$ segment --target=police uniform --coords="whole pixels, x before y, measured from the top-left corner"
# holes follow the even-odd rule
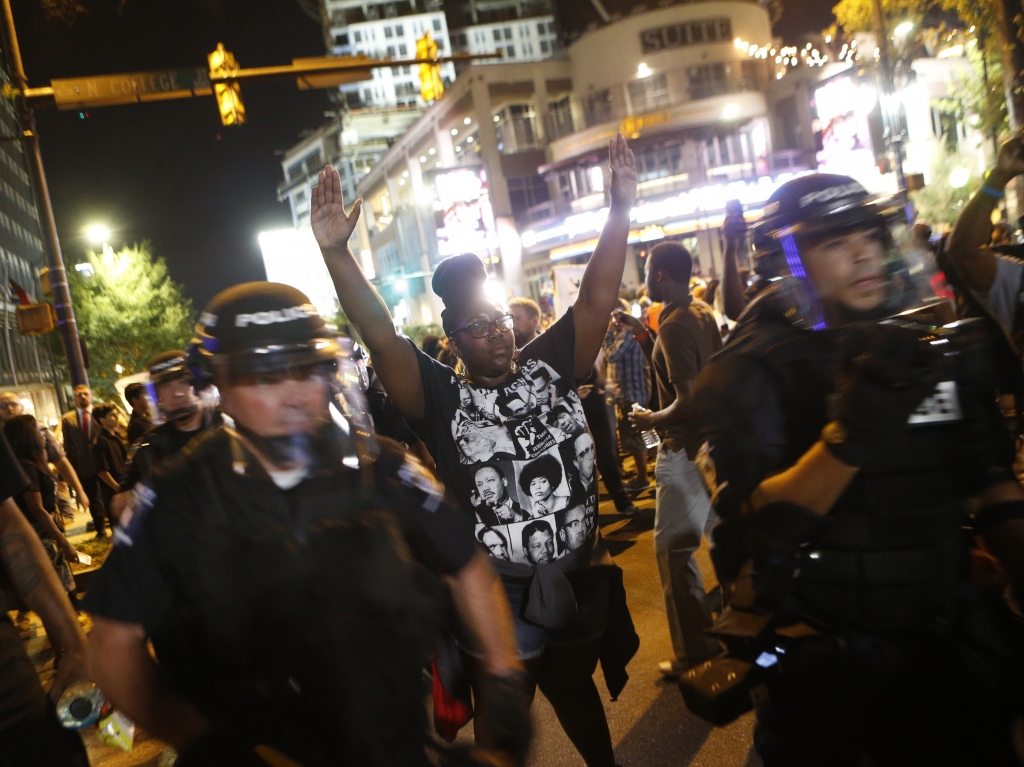
[[[445,499],[440,485],[393,441],[375,440],[377,455],[354,453],[356,426],[327,423],[307,441],[309,460],[303,471],[268,474],[230,425],[210,429],[157,469],[133,491],[111,554],[88,591],[86,610],[121,623],[140,624],[150,638],[162,670],[212,724],[212,734],[183,755],[183,764],[266,764],[254,755],[281,754],[304,767],[343,764],[378,765],[426,765],[422,670],[446,616],[438,576],[459,572],[477,552],[471,528]],[[293,289],[263,284],[250,298],[271,317],[307,301]],[[303,327],[254,327],[253,335],[263,330],[296,361]],[[321,358],[331,349],[319,341],[308,346]],[[294,325],[308,316],[323,324],[311,307]]]
[[[148,477],[158,462],[175,454],[182,449],[193,439],[209,428],[218,426],[221,422],[220,413],[206,410],[202,426],[195,431],[182,431],[169,421],[149,429],[135,446],[124,472],[119,481],[119,493],[128,492],[140,481]]]
[[[148,476],[158,462],[173,455],[183,448],[194,438],[205,430],[221,423],[220,413],[205,409],[200,427],[190,431],[180,430],[171,419],[155,427],[149,426],[138,442],[133,444],[125,470],[119,480],[119,493],[129,492],[140,481]],[[187,356],[182,350],[159,353],[150,361],[149,370],[150,382],[154,385],[181,378],[192,378],[192,372],[188,366]]]
[[[863,327],[851,326],[809,332],[793,319],[800,316],[780,280],[749,306],[728,344],[699,378],[693,409],[698,427],[697,462],[722,523],[714,530],[716,568],[722,581],[752,583],[755,596],[743,606],[760,621],[776,621],[779,649],[769,645],[758,663],[772,667],[759,700],[756,744],[766,765],[1013,764],[1008,736],[1013,709],[1019,705],[1019,651],[1013,650],[1012,623],[1000,607],[965,583],[970,515],[968,500],[992,484],[1012,479],[1013,445],[995,405],[993,380],[982,345],[949,338],[960,352],[945,362],[940,384],[929,381],[888,444],[872,453],[827,515],[820,516],[788,503],[772,503],[749,512],[749,499],[763,479],[790,468],[833,427],[837,373],[867,349]],[[864,204],[867,193],[812,175],[781,191],[781,206],[810,197],[811,216],[817,203]]]

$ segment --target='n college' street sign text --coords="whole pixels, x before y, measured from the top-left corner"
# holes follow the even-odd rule
[[[65,110],[173,99],[194,96],[212,95],[208,71],[201,68],[134,73],[91,77],[52,80],[53,96],[58,108]]]

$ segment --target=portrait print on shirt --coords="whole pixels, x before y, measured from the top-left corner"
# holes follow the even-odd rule
[[[459,406],[450,423],[461,463],[460,480],[476,516],[476,537],[493,558],[525,564],[545,564],[580,548],[590,539],[596,527],[596,468],[593,445],[579,399],[571,387],[558,396],[560,376],[551,366],[538,359],[529,360],[508,384],[491,388],[475,387],[467,381],[459,380]]]
[[[475,528],[475,535],[478,541],[485,546],[489,555],[494,558],[504,561],[511,561],[511,548],[509,544],[509,531],[506,526],[477,524]]]
[[[532,565],[547,564],[555,560],[559,555],[554,526],[554,515],[508,526],[512,545],[512,558],[514,562]]]

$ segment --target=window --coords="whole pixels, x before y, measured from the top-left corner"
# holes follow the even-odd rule
[[[504,30],[504,39],[507,40],[511,40],[512,38],[512,31],[510,27],[505,27]]]
[[[546,54],[549,53],[550,46],[547,40],[541,40],[540,43],[540,49],[542,54]]]
[[[667,85],[667,78],[665,73],[661,73],[627,83],[628,90],[633,114],[647,112],[667,107],[669,103],[669,97]]]
[[[335,36],[335,44],[340,45],[348,45],[349,40],[347,33],[340,33]]]
[[[546,128],[548,140],[552,141],[574,133],[574,127],[571,110],[570,98],[567,96],[557,102],[548,102],[548,116]]]
[[[433,30],[436,32],[440,32],[442,28],[440,20],[435,18],[432,22]]]
[[[368,103],[372,102],[373,98],[372,90],[368,88],[363,90],[364,101]]]
[[[495,124],[498,150],[504,154],[511,154],[535,147],[537,143],[535,127],[535,113],[531,104],[513,104],[505,107],[497,114],[498,120]]]
[[[399,44],[398,48],[399,50],[399,54],[402,56],[406,56],[408,52],[407,45],[405,44]]]
[[[386,52],[386,56],[389,58],[393,58],[394,57],[396,52],[394,46],[387,46]]]
[[[701,99],[723,94],[728,92],[727,74],[725,64],[720,62],[692,67],[688,69],[689,86],[691,99]]]
[[[547,184],[542,177],[535,175],[521,178],[512,177],[507,179],[508,189],[513,215],[518,215],[527,210],[550,200],[550,196]]]
[[[645,148],[636,154],[636,162],[639,181],[646,181],[678,175],[683,172],[682,153],[679,145],[665,147],[655,146]]]
[[[548,22],[547,26],[549,35],[550,34],[554,34],[555,32],[555,27],[554,22]]]
[[[612,120],[613,116],[612,105],[610,91],[606,89],[589,95],[586,100],[585,111],[587,126],[589,127]]]
[[[752,91],[760,90],[762,87],[761,73],[763,70],[761,63],[755,60],[744,60],[740,62],[741,70],[741,82],[743,90]]]
[[[404,28],[402,24],[397,24],[395,27],[395,33],[396,37],[400,37],[404,36]]]
[[[515,47],[510,45],[506,47],[506,57],[511,59],[516,57],[515,51]]]
[[[538,23],[537,24],[537,28],[538,34],[542,35],[545,34],[546,27],[545,23],[541,22],[540,22]]]
[[[358,43],[362,42],[362,35],[361,31],[358,31],[358,30],[353,32],[353,38],[354,42]]]
[[[393,37],[393,28],[387,25],[384,29],[384,34],[385,38],[389,39]]]

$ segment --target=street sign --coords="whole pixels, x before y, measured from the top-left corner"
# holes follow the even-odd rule
[[[372,78],[372,69],[381,66],[382,62],[370,59],[366,54],[358,54],[354,56],[322,57],[292,59],[292,65],[297,75],[297,85],[300,90],[327,88],[349,83],[363,81]],[[354,67],[326,73],[322,73],[325,68],[341,65]],[[315,71],[317,74],[303,74],[307,71]],[[364,63],[365,68],[355,68]]]
[[[209,74],[204,68],[134,73],[103,76],[52,80],[53,96],[58,108],[64,110],[165,100],[194,96],[207,96],[213,93],[209,80]]]

